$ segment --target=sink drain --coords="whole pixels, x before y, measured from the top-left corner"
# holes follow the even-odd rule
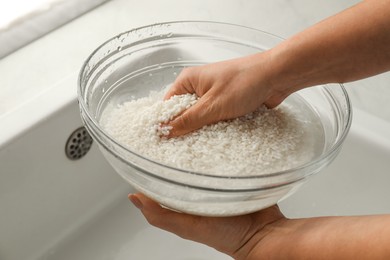
[[[71,160],[77,160],[81,158],[85,155],[87,154],[91,147],[93,140],[92,138],[87,131],[85,127],[81,127],[77,129],[69,136],[69,137],[66,143],[65,150],[66,156]]]

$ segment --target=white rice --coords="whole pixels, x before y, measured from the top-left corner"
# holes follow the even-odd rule
[[[160,136],[166,135],[170,129],[161,125],[166,123],[177,115],[197,102],[197,96],[189,94],[176,96],[163,102],[164,91],[152,93],[147,97],[126,102],[105,112],[101,120],[102,126],[109,134],[131,150],[143,156],[164,164],[185,170],[223,176],[242,176],[257,175],[290,169],[311,159],[314,153],[304,148],[305,144],[304,139],[305,131],[303,123],[288,109],[281,107],[273,110],[262,107],[254,112],[239,118],[206,126],[196,131],[181,137],[168,139]]]

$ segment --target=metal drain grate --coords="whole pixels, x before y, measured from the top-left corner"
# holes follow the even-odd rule
[[[91,147],[93,140],[92,138],[87,131],[85,127],[81,127],[77,129],[69,136],[69,137],[66,144],[65,149],[66,156],[71,160],[77,160],[81,158],[85,155],[87,154]]]

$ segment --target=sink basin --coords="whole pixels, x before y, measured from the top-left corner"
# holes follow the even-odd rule
[[[64,151],[69,135],[81,125],[77,103],[73,100],[34,125],[20,137],[4,143],[0,148],[0,260],[27,259],[37,260],[41,259],[54,260],[146,259],[163,260],[168,259],[193,260],[226,259],[230,258],[206,246],[182,239],[174,235],[150,226],[144,219],[138,210],[127,201],[127,194],[133,191],[131,187],[119,177],[103,158],[95,142],[87,154],[79,160],[69,160]],[[386,201],[390,194],[389,184],[390,154],[390,123],[382,121],[355,108],[354,120],[351,129],[340,154],[331,166],[311,179],[296,193],[280,203],[282,211],[289,217],[305,217],[325,215],[348,215],[390,213],[390,204]]]

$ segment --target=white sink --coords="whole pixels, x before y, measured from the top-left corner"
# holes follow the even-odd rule
[[[0,150],[0,260],[39,259],[67,259],[78,260],[120,259],[187,260],[231,259],[210,248],[182,239],[176,236],[149,226],[138,211],[127,201],[127,194],[134,191],[111,168],[102,157],[95,143],[88,155],[77,161],[69,161],[65,155],[65,144],[70,133],[81,125],[77,103],[73,101],[33,127],[23,135],[18,138],[5,143]],[[323,215],[343,215],[389,213],[390,207],[388,202],[390,177],[390,124],[373,117],[360,111],[356,111],[353,126],[340,155],[331,166],[311,179],[293,196],[280,203],[283,212],[290,217],[303,217]]]
[[[172,1],[172,6],[163,1],[141,1],[114,0],[80,18],[1,60],[0,67],[0,260],[60,260],[64,259],[81,260],[120,259],[161,260],[171,259],[190,260],[231,259],[209,248],[177,237],[148,225],[139,212],[127,201],[127,194],[134,191],[117,175],[103,158],[94,143],[88,155],[77,161],[68,161],[64,151],[66,142],[72,131],[81,126],[78,107],[75,100],[77,75],[82,62],[97,45],[117,33],[143,25],[160,21],[183,20],[216,20],[258,28],[286,37],[359,1],[356,0],[340,1],[334,0],[302,5],[299,1],[226,1],[224,8],[219,8],[219,1]],[[356,110],[350,134],[340,155],[331,166],[312,178],[293,196],[280,203],[283,212],[290,217],[305,217],[323,215],[345,215],[390,213],[390,188],[390,124]],[[350,91],[359,106],[369,108],[369,104],[385,104],[388,76],[373,77],[363,89],[361,80]],[[386,109],[370,109],[386,115]],[[80,5],[79,1],[58,1]],[[361,106],[360,96],[366,101],[365,106]],[[236,15],[238,7],[245,15]],[[87,0],[96,3],[106,0]],[[35,34],[33,30],[28,29],[28,34]],[[13,35],[18,31],[12,28]],[[3,37],[13,36],[6,33]],[[40,55],[44,49],[46,55]]]
[[[79,161],[70,161],[65,154],[65,144],[70,134],[81,125],[78,107],[75,101],[34,126],[23,135],[0,148],[0,260],[41,259],[81,259],[85,260],[112,259],[173,259],[187,260],[229,259],[228,257],[206,246],[183,240],[176,236],[149,226],[137,210],[127,199],[127,194],[135,191],[118,176],[101,155],[96,145]]]

